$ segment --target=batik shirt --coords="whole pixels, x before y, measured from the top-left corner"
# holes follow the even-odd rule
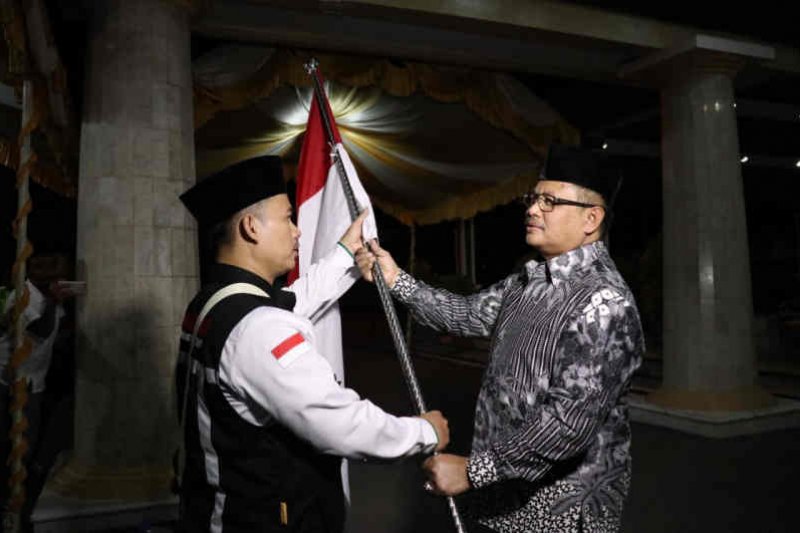
[[[616,268],[603,243],[596,241],[546,261],[529,261],[521,271],[479,293],[465,297],[432,288],[401,271],[392,290],[396,297],[407,304],[420,323],[461,336],[490,336],[490,356],[476,405],[475,428],[467,469],[473,490],[466,509],[484,524],[499,531],[576,532],[617,531],[630,477],[630,431],[626,398],[632,375],[640,364],[645,347],[639,317],[632,294]]]

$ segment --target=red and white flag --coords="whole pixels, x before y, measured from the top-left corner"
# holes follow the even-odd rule
[[[324,100],[325,109],[321,111],[317,98],[313,97],[298,166],[296,199],[298,226],[301,231],[298,262],[289,276],[290,284],[311,265],[331,252],[352,221],[349,212],[345,195],[333,156],[335,152],[341,160],[360,209],[370,207],[370,212],[363,226],[364,239],[377,238],[377,227],[370,201],[344,148],[326,96]],[[341,323],[339,307],[336,302],[313,322],[320,352],[330,363],[340,383],[344,386],[344,368],[342,348]],[[347,461],[342,461],[342,483],[348,505],[350,500]],[[325,131],[321,112],[327,113],[336,143],[331,147]]]
[[[323,99],[326,109],[321,110],[316,98],[312,98],[312,102],[300,156],[297,174],[297,192],[296,197],[298,226],[301,232],[298,263],[289,278],[290,284],[310,266],[330,253],[337,245],[338,241],[352,222],[348,209],[346,199],[333,157],[334,150],[341,160],[360,209],[371,208],[363,227],[364,237],[368,239],[377,237],[376,225],[369,198],[360,181],[349,157],[342,144],[341,137],[334,121],[327,98]],[[338,304],[335,304],[314,322],[316,337],[322,353],[330,362],[338,379],[343,383],[344,375],[341,336],[341,324]],[[321,112],[327,112],[334,135],[335,145],[331,147],[325,131]]]

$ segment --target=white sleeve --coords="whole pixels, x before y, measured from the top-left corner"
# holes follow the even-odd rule
[[[329,306],[337,301],[360,277],[360,272],[354,263],[353,257],[337,243],[334,250],[321,260],[309,267],[307,271],[286,289],[294,293],[297,298],[293,313],[313,321],[323,313]]]
[[[361,399],[357,393],[336,383],[331,367],[312,344],[313,340],[310,325],[288,312],[272,308],[260,308],[247,315],[231,333],[224,347],[220,364],[220,380],[247,404],[256,404],[297,435],[309,442],[321,452],[351,458],[393,459],[433,451],[437,442],[436,433],[427,421],[416,417],[396,417],[387,413],[369,401]]]

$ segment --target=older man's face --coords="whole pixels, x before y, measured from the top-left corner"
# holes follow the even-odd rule
[[[587,236],[585,232],[587,208],[568,205],[556,205],[551,212],[543,212],[535,201],[526,212],[526,243],[535,248],[547,259],[557,256],[583,245]],[[539,194],[548,194],[554,197],[575,201],[582,201],[579,197],[579,189],[573,184],[565,182],[546,180],[538,181],[535,192]]]

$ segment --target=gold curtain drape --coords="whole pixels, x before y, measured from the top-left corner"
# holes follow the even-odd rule
[[[322,72],[332,87],[329,96],[341,134],[367,189],[377,205],[406,224],[429,224],[448,219],[468,218],[479,212],[507,202],[525,192],[537,174],[530,165],[522,172],[512,164],[503,179],[491,182],[466,179],[451,179],[445,184],[442,172],[430,170],[437,167],[424,152],[403,143],[400,136],[382,132],[378,134],[358,123],[357,117],[369,110],[382,95],[405,99],[421,95],[437,103],[460,104],[484,122],[512,137],[529,151],[529,160],[540,162],[551,142],[578,143],[578,132],[560,117],[548,124],[533,124],[520,114],[498,85],[495,73],[462,68],[444,67],[418,63],[397,64],[387,60],[327,54],[313,54],[319,60]],[[297,90],[311,87],[310,79],[302,67],[311,54],[277,49],[262,67],[245,80],[225,86],[210,88],[195,84],[195,126],[200,134],[217,117],[241,113],[274,97],[285,97],[288,89]],[[204,175],[246,158],[268,153],[285,155],[295,145],[305,130],[305,116],[301,114],[264,124],[260,134],[231,137],[220,146],[207,150],[198,145],[198,175]],[[365,168],[364,158],[383,164],[407,182],[403,186],[427,189],[435,200],[431,205],[416,205],[371,177],[371,168]],[[460,172],[456,161],[446,161],[447,166]]]
[[[0,75],[2,82],[12,87],[21,94],[22,81],[27,78],[33,82],[33,114],[28,127],[31,131],[21,132],[18,139],[0,139],[0,162],[17,171],[19,156],[12,153],[20,146],[19,140],[27,133],[42,134],[43,143],[34,143],[38,146],[36,162],[31,166],[29,177],[38,184],[67,197],[74,197],[77,190],[78,133],[72,121],[61,125],[52,115],[51,101],[59,101],[69,117],[71,113],[66,80],[67,74],[60,60],[56,61],[50,72],[38,72],[28,46],[42,46],[53,47],[53,35],[27,35],[25,12],[18,0],[0,0],[0,21],[4,38],[2,46],[6,60],[5,69]]]

